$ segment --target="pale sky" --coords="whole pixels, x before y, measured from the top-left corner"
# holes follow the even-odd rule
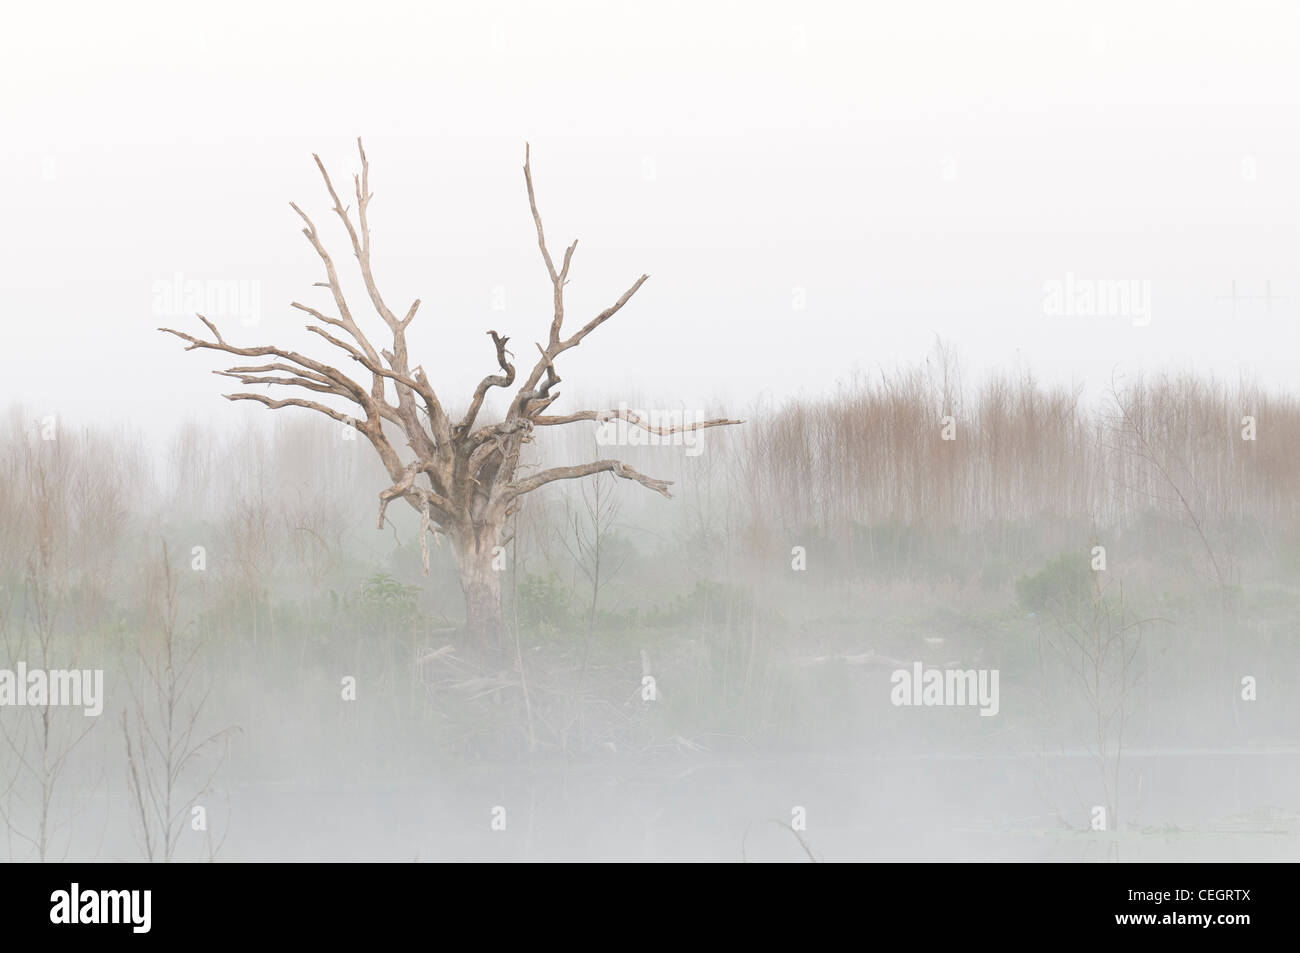
[[[239,283],[258,292],[258,325],[215,316],[230,341],[329,349],[303,333],[292,300],[325,306],[321,269],[288,202],[310,212],[345,271],[352,260],[310,157],[318,151],[338,182],[349,186],[358,134],[370,155],[375,273],[395,309],[423,299],[411,346],[449,405],[461,406],[478,378],[495,370],[486,329],[510,334],[516,354],[533,353],[549,322],[549,284],[535,244],[520,168],[529,140],[541,209],[554,250],[579,237],[568,298],[573,323],[597,313],[644,271],[652,277],[632,303],[560,366],[570,392],[616,393],[624,385],[670,406],[724,396],[736,403],[826,390],[848,375],[923,360],[938,335],[962,360],[968,379],[1018,363],[1046,380],[1106,386],[1114,370],[1180,368],[1293,384],[1300,309],[1300,19],[1290,3],[980,3],[312,3],[10,5],[0,37],[0,315],[0,399],[76,419],[113,419],[162,432],[188,414],[232,417],[215,355],[187,353],[155,326],[198,327],[195,318],[155,314],[158,282]],[[1137,281],[1150,291],[1150,320],[1044,313],[1045,282]]]

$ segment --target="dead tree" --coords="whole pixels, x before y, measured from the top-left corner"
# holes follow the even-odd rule
[[[420,514],[424,569],[428,573],[428,533],[441,533],[449,538],[457,561],[471,635],[479,650],[496,651],[501,643],[500,578],[492,566],[494,549],[504,543],[502,532],[520,497],[550,483],[605,472],[636,482],[668,498],[670,481],[652,478],[613,458],[545,469],[523,478],[517,474],[521,450],[539,428],[588,421],[603,423],[617,419],[661,436],[740,423],[726,418],[661,428],[626,410],[584,410],[559,416],[544,413],[559,398],[556,360],[620,311],[649,278],[643,274],[614,303],[566,335],[564,294],[577,241],[566,247],[558,267],[547,245],[535,197],[527,146],[523,171],[539,248],[552,286],[553,314],[545,344],[537,342],[538,358],[519,385],[499,421],[480,423],[478,419],[489,390],[515,388],[517,374],[506,336],[490,330],[498,372],[483,377],[459,419],[447,410],[419,363],[412,364],[405,337],[421,303],[417,298],[400,317],[383,298],[374,276],[368,211],[371,198],[368,159],[358,138],[361,172],[354,176],[355,214],[343,203],[318,155],[313,157],[355,254],[371,307],[386,327],[389,347],[375,347],[344,295],[336,266],[311,218],[295,203],[290,205],[304,223],[303,232],[323,263],[326,280],[316,284],[329,290],[336,313],[330,314],[296,301],[290,305],[313,319],[306,327],[361,367],[354,376],[307,355],[271,345],[243,347],[227,342],[213,322],[197,314],[212,337],[208,340],[168,328],[159,329],[188,342],[186,350],[207,349],[261,361],[214,372],[249,385],[280,385],[344,400],[344,407],[298,396],[276,399],[265,394],[244,392],[223,395],[228,399],[256,401],[272,409],[299,407],[318,412],[360,432],[377,452],[393,484],[379,493],[379,527],[383,528],[386,508],[394,500],[403,499]]]

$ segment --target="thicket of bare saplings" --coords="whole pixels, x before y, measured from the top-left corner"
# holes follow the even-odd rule
[[[268,776],[336,761],[399,773],[442,760],[532,756],[676,758],[715,752],[845,749],[1025,750],[1090,743],[1117,815],[1125,796],[1118,760],[1133,743],[1187,743],[1184,713],[1197,710],[1198,739],[1241,744],[1290,739],[1297,711],[1285,701],[1243,709],[1232,690],[1240,673],[1294,671],[1300,656],[1290,624],[1300,603],[1294,572],[1300,560],[1300,405],[1293,397],[1186,377],[1118,381],[1110,394],[1075,394],[1010,375],[967,386],[941,351],[924,366],[846,383],[830,397],[740,409],[744,427],[714,431],[689,455],[681,445],[619,447],[620,458],[673,481],[671,502],[605,474],[535,492],[513,513],[499,571],[508,659],[496,666],[463,652],[464,604],[452,554],[434,544],[423,576],[419,514],[395,512],[376,530],[373,500],[388,478],[367,450],[331,422],[286,415],[183,427],[164,447],[148,447],[130,430],[89,429],[11,408],[0,434],[0,622],[4,661],[106,669],[106,714],[88,727],[79,712],[40,710],[5,721],[0,793],[11,856],[58,856],[91,789],[130,806],[142,853],[174,855],[183,810],[230,778]],[[888,671],[916,660],[1003,670],[1003,717],[919,722],[888,702]],[[520,466],[559,466],[590,457],[595,424],[548,445],[546,460],[528,447]],[[365,704],[340,703],[344,679]]]

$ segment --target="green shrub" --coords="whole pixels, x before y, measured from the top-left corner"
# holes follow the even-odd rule
[[[1018,603],[1024,608],[1037,612],[1052,608],[1071,611],[1086,605],[1092,599],[1093,577],[1088,555],[1070,551],[1047,564],[1038,572],[1024,575],[1016,582],[1016,595]]]
[[[557,632],[569,630],[574,625],[575,613],[570,594],[563,586],[557,574],[551,572],[544,576],[529,573],[519,583],[516,596],[520,625],[534,632]]]

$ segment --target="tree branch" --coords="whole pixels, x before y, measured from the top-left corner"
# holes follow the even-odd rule
[[[742,420],[723,418],[713,419],[675,426],[654,426],[635,413],[625,408],[614,410],[597,411],[586,410],[560,416],[537,415],[531,419],[535,426],[555,426],[584,421],[594,421],[602,424],[614,420],[622,420],[649,432],[663,436],[696,431],[721,426],[742,425]]]
[[[377,400],[361,386],[339,370],[294,352],[272,346],[238,347],[227,343],[212,322],[202,315],[196,315],[212,332],[216,341],[206,341],[172,328],[158,328],[162,332],[171,334],[189,343],[187,350],[208,349],[245,357],[278,357],[333,383],[339,389],[334,392],[354,402],[364,410],[367,418],[373,419],[384,415],[384,409],[391,410],[381,399]],[[225,376],[239,376],[241,370],[233,367]]]
[[[567,339],[561,340],[556,333],[545,349],[527,380],[516,396],[509,415],[514,416],[527,412],[529,402],[545,394],[535,389],[543,374],[549,370],[553,372],[553,361],[562,353],[578,345],[585,337],[610,318],[617,314],[636,293],[649,276],[643,274],[614,304],[607,308]]]
[[[462,434],[471,427],[479,412],[488,390],[493,386],[507,388],[514,382],[516,372],[514,365],[507,360],[508,351],[505,346],[510,338],[498,335],[495,329],[487,332],[492,338],[496,351],[496,359],[504,374],[485,376],[476,389],[468,410],[457,428]]]
[[[601,313],[567,340],[560,339],[565,312],[563,293],[577,244],[576,240],[566,248],[561,267],[558,272],[546,243],[542,219],[537,206],[530,161],[530,147],[526,144],[524,172],[530,208],[537,234],[538,244],[553,286],[553,317],[545,350],[539,345],[541,356],[512,402],[508,416],[516,417],[522,414],[535,414],[545,407],[532,406],[534,401],[547,399],[551,387],[560,380],[554,368],[554,360],[561,353],[578,345],[585,336],[621,309],[647,279],[648,275],[642,275],[618,300],[615,304]],[[547,378],[546,384],[538,388],[544,373]]]
[[[672,485],[672,481],[659,480],[645,475],[618,460],[607,459],[580,465],[548,469],[520,482],[511,483],[506,486],[506,500],[512,500],[554,481],[580,478],[601,472],[612,472],[615,476],[637,482],[667,498],[672,498],[667,488]]]

